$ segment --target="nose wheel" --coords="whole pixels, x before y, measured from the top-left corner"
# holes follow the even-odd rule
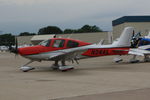
[[[19,69],[23,71],[23,72],[27,72],[35,69],[35,68],[27,66],[24,66]]]
[[[32,61],[30,61],[21,67],[20,70],[24,71],[22,72],[26,72],[36,69],[33,67],[26,66],[33,62],[35,61],[30,60]]]

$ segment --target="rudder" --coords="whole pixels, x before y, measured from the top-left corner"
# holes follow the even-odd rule
[[[118,46],[116,47],[127,47],[131,46],[131,40],[133,35],[134,29],[133,27],[126,27],[123,31],[119,39],[115,44],[116,45]]]

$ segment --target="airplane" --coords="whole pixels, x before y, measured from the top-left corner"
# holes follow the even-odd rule
[[[150,62],[150,56],[149,58],[150,54],[150,34],[149,32],[148,36],[142,37],[144,38],[141,37],[137,38],[136,42],[133,42],[136,44],[134,46],[137,48],[132,48],[129,50],[129,54],[133,55],[133,58],[129,61],[132,63],[136,63],[140,61],[135,58],[138,56],[144,56],[144,62]]]
[[[38,62],[45,61],[52,61],[56,62],[50,67],[53,69],[57,69],[61,71],[67,71],[75,68],[72,66],[67,66],[65,62],[68,61],[77,62],[78,64],[78,60],[83,59],[97,57],[113,55],[124,55],[128,54],[131,45],[131,41],[133,34],[134,27],[126,27],[123,31],[120,37],[111,44],[106,45],[102,45],[101,41],[99,44],[93,44],[69,38],[54,38],[43,41],[38,45],[29,47],[18,48],[18,43],[16,39],[16,47],[14,48],[10,48],[10,51],[18,55],[18,54],[30,60],[29,62],[24,65],[20,68],[23,72],[27,72],[34,69],[36,68],[26,66],[33,62],[36,61],[40,61]],[[60,61],[62,65],[58,65]]]

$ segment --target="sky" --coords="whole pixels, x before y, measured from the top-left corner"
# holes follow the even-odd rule
[[[87,24],[91,25],[95,25],[101,28],[102,30],[107,31],[111,31],[112,29],[112,20],[114,20],[120,17],[125,16],[146,15],[150,15],[150,0],[0,0],[0,33],[7,33],[18,34],[22,32],[33,32],[37,33],[39,29],[48,26],[57,26],[61,28],[63,30],[67,28],[76,29],[80,28],[84,25]]]

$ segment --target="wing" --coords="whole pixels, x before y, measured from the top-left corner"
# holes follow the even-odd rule
[[[81,56],[82,53],[91,48],[93,48],[97,45],[96,44],[92,44],[92,45],[85,46],[73,48],[66,49],[60,50],[55,51],[50,53],[49,55],[49,59],[52,60],[63,60],[61,59],[70,60],[75,59],[80,56]]]
[[[137,48],[138,49],[130,49],[128,53],[129,54],[141,56],[148,55],[150,55],[150,51]]]

